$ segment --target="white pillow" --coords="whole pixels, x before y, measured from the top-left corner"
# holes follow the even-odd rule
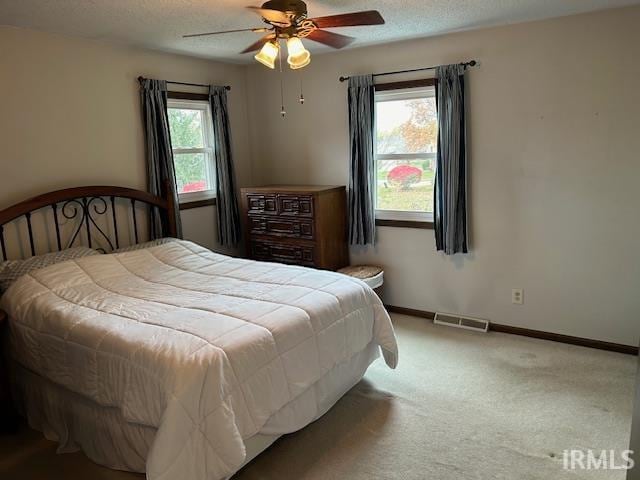
[[[10,287],[18,278],[35,270],[59,263],[67,261],[72,259],[101,254],[98,251],[87,247],[76,247],[43,255],[35,256],[22,260],[11,260],[0,263],[0,295]]]

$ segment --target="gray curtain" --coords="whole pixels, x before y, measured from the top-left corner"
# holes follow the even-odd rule
[[[350,173],[348,197],[349,215],[349,240],[352,245],[375,244],[375,175],[373,134],[374,136],[375,92],[372,75],[350,76],[348,91],[350,146]]]
[[[434,225],[437,250],[449,255],[468,252],[467,214],[467,159],[465,117],[465,99],[464,66],[456,65],[439,66],[436,70],[436,96],[439,134],[438,135],[434,203]]]
[[[223,245],[238,245],[241,235],[241,225],[238,205],[234,167],[232,155],[231,136],[227,103],[227,91],[225,87],[217,86],[210,86],[209,97],[212,112],[214,136],[214,151],[216,175],[217,208],[218,218],[218,241]]]
[[[176,189],[176,181],[167,110],[167,86],[165,80],[140,79],[140,83],[143,123],[146,151],[148,191],[157,196],[169,195],[173,196],[174,205],[179,205]],[[153,218],[151,228],[152,236],[156,238],[163,236],[163,232],[160,216],[156,214]],[[175,215],[176,233],[178,237],[182,239],[182,229],[179,209],[176,208]],[[168,185],[170,190],[165,192]]]

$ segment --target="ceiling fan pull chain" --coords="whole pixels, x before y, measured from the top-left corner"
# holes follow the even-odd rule
[[[280,88],[281,86],[281,109],[280,113],[283,119],[286,117],[286,112],[284,104],[284,88],[283,83],[284,83],[282,74],[281,73],[280,84],[281,82]]]
[[[279,61],[280,79],[281,101],[281,109],[280,113],[283,120],[286,116],[286,112],[284,104],[284,80],[282,64],[282,49],[279,49],[278,54],[279,52]]]
[[[301,72],[300,74],[300,92],[299,103],[304,106],[305,100],[303,92],[303,80]]]

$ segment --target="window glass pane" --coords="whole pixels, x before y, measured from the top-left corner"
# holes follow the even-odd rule
[[[433,185],[435,174],[435,158],[427,158],[419,160],[377,160],[377,210],[413,211],[418,212],[433,212]]]
[[[435,97],[426,97],[416,99],[381,101],[376,102],[376,125],[377,131],[376,144],[377,154],[398,154],[407,153],[414,154],[435,152],[437,148],[437,122]]]
[[[206,154],[202,153],[186,154],[174,154],[174,163],[175,165],[178,193],[187,193],[204,191],[211,189],[208,179],[206,161],[207,163]]]
[[[200,148],[204,147],[203,130],[203,111],[199,110],[187,109],[169,108],[168,111],[171,139],[173,149],[182,148]]]

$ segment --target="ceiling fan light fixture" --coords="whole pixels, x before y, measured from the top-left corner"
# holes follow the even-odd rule
[[[291,37],[287,39],[288,58],[287,60],[291,69],[300,69],[310,64],[311,60],[311,54],[304,46],[300,38],[296,37]]]
[[[275,69],[275,62],[278,56],[279,50],[279,44],[275,41],[267,41],[263,46],[259,53],[254,56],[256,60],[271,69]]]

